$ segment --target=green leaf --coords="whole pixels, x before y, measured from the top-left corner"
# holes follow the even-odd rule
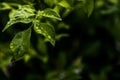
[[[53,1],[49,0],[44,0],[45,3],[51,7],[58,1],[55,0],[51,0]]]
[[[43,9],[42,16],[50,18],[56,19],[61,21],[62,20],[60,16],[57,12],[52,9],[45,9],[44,11]]]
[[[108,0],[111,2],[115,4],[116,4],[120,1],[118,0]]]
[[[28,49],[30,45],[31,29],[31,27],[26,30],[18,33],[17,33],[13,39],[10,44],[10,49],[14,52],[13,57],[14,55],[15,60],[20,58],[24,56],[25,53]]]
[[[9,63],[10,63],[12,58],[11,53],[8,47],[9,45],[10,44],[6,43],[1,42],[0,45],[0,68],[2,68],[7,67]]]
[[[63,7],[68,9],[71,8],[71,7],[67,1],[65,0],[63,0],[61,1],[57,4]]]
[[[13,11],[9,17],[10,17],[10,19],[7,23],[4,29],[2,30],[3,32],[7,29],[14,24],[21,22],[22,23],[29,23],[33,21],[33,18],[32,18],[35,14],[34,13],[34,9],[33,9],[30,7],[26,5],[24,6],[20,6],[18,10],[14,11],[16,10]]]
[[[80,12],[80,16],[82,14],[87,14],[88,18],[92,13],[94,8],[94,0],[78,0],[77,3],[74,8],[76,9],[80,9],[76,11]]]
[[[88,17],[92,14],[94,7],[94,0],[87,0],[86,3],[86,7],[85,5],[86,9],[87,14],[88,12]]]
[[[29,23],[33,20],[29,18],[15,18],[17,19],[12,19],[9,21],[7,23],[5,27],[2,31],[3,32],[7,29],[14,24],[21,22],[22,23]]]
[[[3,10],[7,10],[12,9],[10,5],[8,3],[2,2],[4,3],[0,3],[0,11]]]
[[[42,34],[46,39],[47,40],[54,46],[55,44],[55,31],[52,25],[46,23],[42,23],[37,20],[34,22],[34,30],[37,32],[35,33]]]
[[[8,65],[11,61],[12,57],[8,55],[4,54],[6,53],[1,53],[0,51],[0,68],[2,68],[8,66]]]

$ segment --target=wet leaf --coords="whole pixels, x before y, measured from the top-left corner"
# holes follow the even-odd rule
[[[42,34],[46,39],[47,40],[54,46],[55,44],[55,31],[52,25],[46,23],[42,23],[37,20],[36,20],[34,24],[34,30],[37,32],[35,33]]]
[[[24,56],[25,52],[26,52],[30,45],[31,29],[32,28],[28,28],[27,30],[17,33],[13,39],[10,44],[10,49],[15,53],[13,55],[15,59],[18,59]]]

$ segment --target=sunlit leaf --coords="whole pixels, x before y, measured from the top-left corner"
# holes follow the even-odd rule
[[[53,10],[51,9],[45,9],[44,11],[43,9],[42,16],[55,19],[60,20],[62,20],[59,14]]]
[[[45,36],[46,40],[48,40],[54,47],[55,43],[55,33],[54,29],[52,25],[46,23],[42,23],[36,20],[34,23],[34,31],[35,29],[36,33],[43,34],[41,35]]]
[[[17,33],[13,39],[10,44],[10,49],[15,53],[13,55],[15,59],[18,59],[22,57],[23,55],[24,57],[25,52],[26,52],[30,45],[31,29],[32,28],[28,28],[27,30]]]
[[[58,3],[59,5],[65,8],[71,8],[71,7],[67,1],[66,0],[62,0],[62,1]]]
[[[14,11],[16,10],[13,11],[12,9],[13,13],[12,11],[10,17],[9,15],[10,19],[7,23],[4,29],[2,30],[3,32],[7,29],[14,24],[21,22],[22,23],[28,23],[32,22],[32,18],[30,17],[34,16],[34,9],[33,9],[30,7],[26,5],[24,6],[20,6],[18,10]]]
[[[14,24],[21,22],[22,23],[30,23],[32,20],[28,18],[19,18],[17,19],[13,19],[8,22],[5,27],[2,31],[3,32],[7,29]]]
[[[11,7],[8,3],[2,2],[4,3],[0,3],[0,10],[6,10],[11,9]]]
[[[60,9],[61,7],[57,5],[54,7],[54,12],[55,10],[58,14],[60,11]]]

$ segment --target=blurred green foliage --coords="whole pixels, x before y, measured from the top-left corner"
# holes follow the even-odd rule
[[[51,0],[10,0],[0,0],[0,40],[0,80],[120,80],[120,35],[120,0]],[[35,28],[31,28],[31,22],[33,27],[35,24]],[[31,7],[24,7],[24,5],[28,5]],[[6,25],[7,23],[7,28],[4,28]],[[7,31],[2,32],[3,29]],[[38,26],[44,26],[42,28]],[[32,34],[28,34],[29,31]],[[11,47],[14,43],[14,46]],[[40,29],[39,31],[36,29]],[[61,20],[62,17],[62,22]],[[56,46],[51,46],[54,45]],[[9,47],[10,44],[10,48]]]

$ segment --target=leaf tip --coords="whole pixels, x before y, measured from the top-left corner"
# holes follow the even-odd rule
[[[3,29],[2,32],[3,32],[7,29]]]
[[[59,21],[62,21],[62,18],[58,18]]]
[[[55,47],[55,40],[53,40],[52,42],[51,40],[51,44]]]

